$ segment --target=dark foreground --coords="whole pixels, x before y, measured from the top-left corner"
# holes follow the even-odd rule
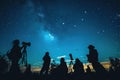
[[[41,75],[37,73],[19,73],[13,74],[15,73],[9,73],[1,74],[0,79],[1,80],[120,80],[120,72],[111,72],[101,73],[92,72],[88,73],[80,74],[70,73],[63,77],[62,76],[61,74],[57,75],[59,74],[53,74],[45,75]]]

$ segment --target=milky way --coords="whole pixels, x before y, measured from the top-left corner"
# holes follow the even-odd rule
[[[119,6],[120,2],[119,0],[69,0],[4,0],[6,1],[2,0],[0,2],[0,45],[1,43],[0,49],[0,53],[4,54],[9,50],[10,50],[12,46],[11,42],[15,39],[19,39],[22,43],[22,41],[31,42],[31,46],[27,48],[28,54],[28,62],[34,65],[42,63],[42,57],[46,51],[49,51],[50,53],[51,58],[57,60],[55,61],[59,62],[59,59],[56,57],[64,56],[66,60],[69,60],[69,53],[72,53],[74,58],[78,58],[82,61],[87,63],[86,54],[88,54],[88,50],[87,48],[89,44],[93,44],[95,46],[99,53],[99,57],[100,61],[106,61],[111,57],[120,57],[120,4]]]

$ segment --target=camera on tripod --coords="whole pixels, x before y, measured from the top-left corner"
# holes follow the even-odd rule
[[[22,45],[27,46],[31,46],[31,43],[29,42],[22,42]]]

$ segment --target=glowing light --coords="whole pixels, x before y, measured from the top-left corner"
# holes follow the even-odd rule
[[[67,56],[65,55],[61,56],[58,56],[57,59],[64,58]]]
[[[87,14],[87,11],[85,9],[84,13]]]
[[[63,22],[62,24],[64,25],[66,23]]]
[[[81,21],[84,21],[84,18],[81,18]]]
[[[47,31],[43,31],[42,34],[44,38],[45,41],[51,41],[55,40],[55,38],[51,33]]]
[[[51,40],[54,40],[54,36],[49,33],[48,35]]]

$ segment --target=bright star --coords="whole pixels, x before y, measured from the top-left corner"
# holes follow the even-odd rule
[[[64,25],[66,23],[63,22],[62,24]]]

